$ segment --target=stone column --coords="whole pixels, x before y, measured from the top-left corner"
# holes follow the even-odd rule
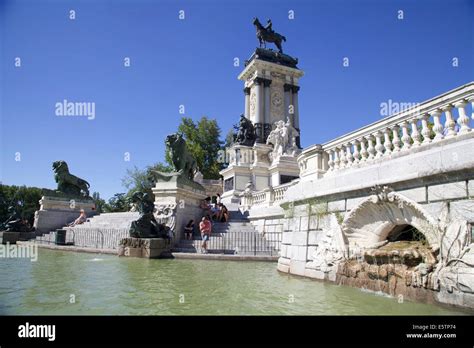
[[[243,91],[245,95],[245,110],[244,114],[247,119],[250,119],[250,89],[249,87],[245,87],[243,90]]]
[[[257,77],[254,81],[256,93],[256,114],[255,118],[254,125],[256,132],[257,138],[256,142],[260,143],[264,142],[263,130],[264,112],[264,103],[263,86],[264,78]]]
[[[270,87],[272,80],[266,79],[263,81],[264,87],[264,111],[263,132],[263,142],[266,142],[266,140],[271,130],[271,113],[270,115],[271,107],[271,102]]]
[[[292,122],[293,127],[301,134],[300,130],[299,117],[299,116],[298,93],[300,88],[299,86],[292,86],[292,100],[294,111]],[[300,148],[301,149],[300,141],[300,137],[299,135],[296,139],[296,143],[299,149]]]
[[[292,116],[294,116],[289,113],[289,108],[291,104],[292,106],[292,85],[288,84],[284,84],[284,110],[285,108],[284,115],[284,120],[285,122],[287,118],[291,118],[289,119],[292,120]]]

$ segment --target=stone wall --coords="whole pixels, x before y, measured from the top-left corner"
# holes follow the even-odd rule
[[[357,246],[351,245],[343,231],[352,211],[356,210],[364,200],[378,199],[376,194],[362,197],[328,200],[322,198],[298,202],[286,205],[285,217],[278,220],[283,223],[283,231],[280,257],[278,263],[278,271],[316,279],[322,279],[346,285],[360,287],[383,292],[392,295],[425,302],[439,302],[474,308],[474,261],[468,248],[471,242],[471,231],[459,229],[455,239],[464,240],[464,259],[448,272],[445,266],[441,267],[442,259],[448,259],[443,250],[450,248],[442,245],[434,247],[439,255],[438,262],[428,276],[424,278],[421,273],[408,268],[406,280],[404,272],[401,280],[396,277],[385,276],[380,279],[372,277],[368,267],[364,268],[362,263],[358,262],[357,277],[351,277],[353,269],[345,266],[346,259],[354,262]],[[380,215],[380,225],[399,224],[416,224],[408,214],[414,215],[406,205],[413,204],[420,208],[431,223],[440,229],[439,240],[448,239],[449,229],[456,229],[455,223],[463,222],[474,223],[474,205],[473,192],[468,189],[472,184],[472,179],[446,184],[426,185],[422,187],[407,189],[391,193],[390,197],[399,196],[403,198],[405,206],[400,205],[400,213],[408,216],[399,218],[392,207],[388,209],[396,221],[390,221],[390,216]],[[389,205],[400,204],[379,201],[373,204]],[[389,270],[395,268],[387,264]],[[441,269],[440,274],[434,272]],[[382,268],[382,273],[387,270]]]

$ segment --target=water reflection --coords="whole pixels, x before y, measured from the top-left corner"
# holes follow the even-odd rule
[[[197,315],[327,315],[444,314],[464,314],[468,313],[456,309],[410,302],[398,303],[397,299],[384,296],[379,296],[356,289],[277,273],[275,263],[196,260],[152,260],[116,257],[111,255],[97,255],[45,250],[40,250],[38,262],[32,264],[29,260],[7,259],[0,260],[0,314],[82,314]],[[70,304],[70,294],[74,294],[76,302]]]

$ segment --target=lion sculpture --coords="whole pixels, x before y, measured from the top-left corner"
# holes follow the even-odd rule
[[[61,160],[62,161],[55,161],[52,166],[55,174],[54,176],[55,180],[58,184],[57,192],[58,191],[65,194],[77,196],[89,197],[89,190],[90,184],[86,181],[71,174],[70,174],[68,166],[66,162]]]
[[[183,175],[188,179],[192,181],[195,175],[198,171],[197,163],[193,156],[189,152],[187,148],[186,143],[182,135],[178,133],[176,133],[167,136],[165,143],[170,155],[175,171]]]

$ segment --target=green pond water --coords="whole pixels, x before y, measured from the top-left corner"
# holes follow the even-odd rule
[[[469,312],[451,308],[405,301],[401,303],[395,298],[375,294],[352,288],[281,274],[276,269],[276,263],[196,260],[154,260],[127,258],[106,255],[66,252],[40,249],[37,262],[26,259],[0,259],[0,315],[28,314],[33,315],[75,314],[108,315],[118,314],[127,315],[428,315],[469,314]],[[75,295],[75,303],[70,303],[71,295]]]

